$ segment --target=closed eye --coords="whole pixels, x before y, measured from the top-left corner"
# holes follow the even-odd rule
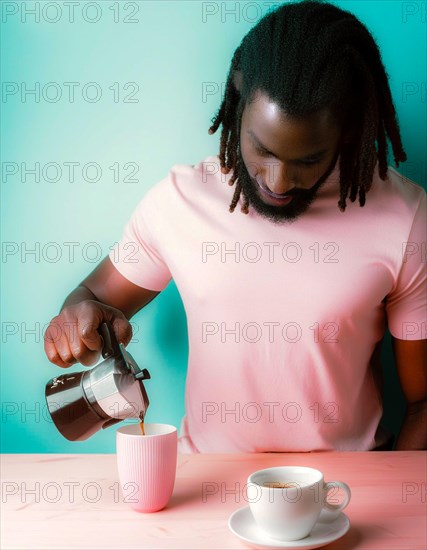
[[[294,161],[298,164],[305,166],[311,166],[315,165],[319,163],[319,159],[313,159],[315,160],[299,161]]]
[[[255,149],[258,154],[268,156],[268,155],[273,156],[275,156],[272,153],[261,147],[256,145],[255,148]]]
[[[295,160],[294,163],[301,166],[308,167],[313,166],[319,163],[321,159],[312,159],[308,160]],[[258,154],[262,156],[273,156],[275,155],[262,147],[255,145],[255,149]]]

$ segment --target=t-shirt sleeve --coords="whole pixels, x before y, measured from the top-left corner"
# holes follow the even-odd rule
[[[427,285],[426,262],[426,247],[427,225],[426,213],[427,209],[426,199],[427,195],[424,191],[415,214],[409,235],[406,241],[402,243],[401,266],[395,286],[388,295],[386,301],[386,309],[389,331],[395,338],[405,340],[421,340],[427,338]]]
[[[124,228],[120,241],[114,244],[110,251],[109,256],[113,264],[120,273],[131,282],[143,288],[156,291],[161,291],[166,287],[172,278],[170,271],[160,251],[160,233],[156,219],[156,215],[161,215],[155,203],[155,195],[152,187],[144,196],[136,206]]]

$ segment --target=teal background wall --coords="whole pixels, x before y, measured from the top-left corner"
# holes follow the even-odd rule
[[[64,372],[48,361],[43,350],[43,333],[70,291],[98,264],[121,234],[124,225],[140,197],[176,163],[194,164],[207,155],[218,153],[219,133],[210,137],[206,131],[219,106],[231,58],[241,39],[268,10],[266,2],[207,2],[174,0],[130,2],[78,2],[73,18],[62,2],[26,2],[25,11],[20,2],[2,2],[1,75],[2,80],[1,127],[1,228],[2,232],[1,297],[2,335],[1,358],[1,452],[31,452],[104,453],[115,452],[115,428],[104,430],[85,442],[71,443],[60,436],[47,415],[43,392],[47,379]],[[399,170],[422,186],[426,180],[426,59],[425,8],[422,1],[340,1],[334,3],[353,12],[369,27],[379,44],[390,80],[408,160]],[[185,312],[174,282],[132,319],[135,335],[128,348],[139,364],[148,368],[153,378],[147,385],[151,402],[146,421],[179,424],[184,413],[184,390],[188,350]],[[396,433],[404,408],[387,333],[382,355],[386,379],[384,424]],[[70,177],[69,163],[75,163],[75,178]],[[71,102],[69,93],[74,85],[75,98]],[[69,372],[82,370],[82,366],[73,366]],[[39,85],[39,95],[29,93]]]

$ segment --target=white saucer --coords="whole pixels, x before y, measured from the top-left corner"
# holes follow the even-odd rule
[[[302,549],[307,550],[321,547],[334,541],[346,534],[350,526],[350,521],[346,515],[342,512],[334,521],[321,521],[326,519],[327,515],[322,512],[318,521],[309,535],[303,539],[295,541],[281,541],[270,538],[263,534],[257,527],[249,506],[236,510],[229,518],[228,525],[231,531],[239,538],[255,548],[262,549],[272,549],[276,548],[295,549]]]

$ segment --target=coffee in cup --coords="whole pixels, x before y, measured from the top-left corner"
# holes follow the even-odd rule
[[[290,488],[295,486],[295,482],[288,482],[284,483],[277,481],[266,481],[262,483],[264,487],[277,488]]]
[[[297,466],[284,466],[264,469],[252,473],[248,478],[248,487],[247,491],[250,508],[257,526],[269,537],[284,541],[293,541],[301,539],[309,535],[319,518],[322,511],[326,510],[328,514],[328,521],[336,519],[349,502],[351,497],[351,490],[346,483],[339,481],[325,482],[322,472],[313,468]],[[344,500],[339,504],[332,504],[327,501],[329,491],[340,487],[344,492]]]

